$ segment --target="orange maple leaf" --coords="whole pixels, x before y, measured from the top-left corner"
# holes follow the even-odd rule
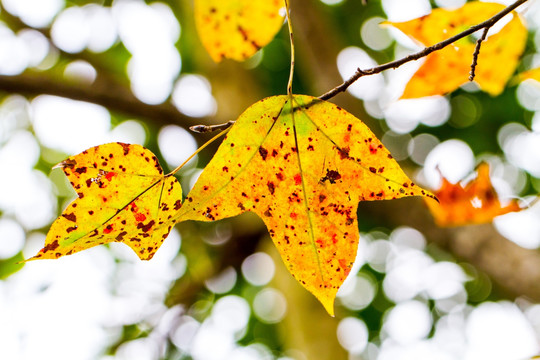
[[[491,222],[494,217],[505,214],[509,212],[520,211],[521,209],[516,200],[512,200],[508,205],[502,207],[497,194],[492,185],[489,175],[489,164],[485,163],[481,163],[478,167],[477,172],[477,178],[464,185],[460,183],[454,184],[450,183],[446,178],[442,177],[442,186],[434,193],[440,202],[438,203],[429,199],[425,201],[437,224],[442,227],[458,226],[487,223]]]

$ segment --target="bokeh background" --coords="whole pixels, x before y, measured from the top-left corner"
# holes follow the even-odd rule
[[[540,205],[533,205],[540,188],[540,83],[511,81],[503,94],[493,99],[470,82],[448,96],[398,101],[405,84],[422,61],[362,79],[332,100],[366,122],[415,181],[434,190],[440,183],[439,171],[453,182],[469,177],[479,160],[491,163],[491,176],[502,202],[518,197],[529,209],[497,218],[493,224],[447,229],[438,229],[419,198],[359,204],[360,247],[353,270],[337,296],[335,319],[328,316],[320,304],[292,279],[283,265],[260,219],[250,214],[214,223],[179,223],[151,261],[142,263],[123,243],[101,246],[56,261],[18,262],[35,254],[43,245],[49,225],[75,196],[60,170],[50,170],[58,162],[89,147],[112,141],[142,144],[157,154],[164,168],[173,169],[210,137],[187,131],[190,125],[221,123],[235,118],[246,108],[263,97],[285,93],[289,69],[289,42],[285,26],[270,44],[244,63],[228,61],[215,65],[202,48],[194,28],[192,0],[132,1],[0,0],[0,359],[111,360],[193,359],[198,360],[306,359],[419,360],[520,360],[540,353]],[[402,21],[428,14],[435,7],[458,8],[465,0],[327,0],[291,0],[297,56],[294,92],[317,96],[339,84],[359,67],[371,67],[417,51],[420,47],[397,31],[379,26],[383,20]],[[540,66],[540,0],[531,0],[519,9],[529,28],[528,46],[517,71]],[[177,174],[186,194],[214,152],[214,146],[200,154]]]

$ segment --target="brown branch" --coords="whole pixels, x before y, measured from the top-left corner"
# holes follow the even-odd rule
[[[473,55],[473,59],[471,65],[471,70],[469,74],[469,81],[473,81],[475,77],[475,72],[478,61],[478,55],[479,57],[482,42],[486,39],[487,35],[488,32],[490,28],[486,27],[483,32],[481,37],[477,40],[475,48]]]
[[[158,105],[151,105],[141,102],[123,86],[109,81],[99,81],[99,77],[94,84],[89,85],[66,81],[59,81],[48,76],[37,74],[23,74],[15,76],[0,76],[0,91],[12,93],[17,93],[28,96],[36,96],[42,94],[47,94],[76,100],[89,102],[104,106],[108,109],[122,113],[128,116],[146,119],[157,125],[176,124],[185,127],[195,124],[195,119],[182,115],[171,103],[165,103]]]
[[[443,41],[400,59],[390,62],[365,70],[357,69],[356,73],[341,84],[329,91],[318,97],[322,100],[327,100],[346,90],[351,85],[360,78],[364,76],[376,74],[389,69],[395,69],[411,61],[414,61],[422,58],[434,52],[442,49],[458,40],[470,35],[479,30],[484,29],[489,29],[501,19],[519,6],[528,1],[529,0],[518,0],[501,11],[489,19],[479,24],[475,25],[464,31]]]
[[[110,67],[100,54],[95,54],[88,51],[84,51],[77,54],[71,54],[55,47],[51,40],[50,28],[32,28],[25,24],[17,17],[11,14],[0,4],[1,19],[15,32],[30,28],[39,32],[47,38],[50,46],[54,47],[60,53],[61,57],[72,61],[81,60],[88,62],[97,70],[97,79],[92,85],[88,85],[65,80],[60,80],[44,73],[36,73],[28,70],[25,74],[14,76],[0,76],[0,91],[17,93],[28,96],[36,96],[42,94],[48,94],[101,105],[113,111],[135,118],[149,120],[149,122],[159,126],[170,124],[176,124],[185,128],[195,124],[195,121],[208,121],[208,119],[196,119],[183,115],[171,103],[165,103],[158,105],[149,105],[136,98],[131,92],[127,86],[115,81],[114,69]],[[103,6],[109,6],[111,1],[105,0]]]
[[[26,24],[18,17],[7,11],[4,6],[0,3],[0,20],[6,24],[13,32],[17,33],[22,30],[27,29],[31,29],[40,33],[47,39],[49,47],[57,51],[61,59],[65,59],[71,61],[76,61],[81,60],[89,63],[100,74],[114,73],[114,69],[101,54],[97,54],[87,50],[84,50],[75,54],[67,52],[57,47],[56,46],[51,39],[51,31],[50,27],[38,28],[32,27]]]

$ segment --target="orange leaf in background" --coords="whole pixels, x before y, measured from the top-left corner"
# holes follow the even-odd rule
[[[293,95],[290,100],[288,96],[277,96],[264,99],[254,104],[241,115],[187,197],[184,205],[178,214],[179,220],[213,221],[252,211],[262,218],[289,271],[304,287],[318,298],[329,313],[333,315],[333,305],[336,293],[350,271],[355,259],[359,240],[359,233],[356,214],[359,201],[393,199],[409,196],[433,196],[411,182],[387,150],[364,123],[338,106],[309,96]]]
[[[242,61],[248,58],[261,48],[268,44],[272,40],[283,24],[283,18],[279,12],[284,5],[282,0],[237,0],[233,1],[215,0],[195,0],[194,14],[197,28],[202,43],[214,61],[219,62],[225,58]]]
[[[458,226],[487,223],[491,222],[494,217],[505,214],[509,212],[520,211],[521,209],[517,202],[513,199],[507,206],[502,207],[489,176],[489,164],[485,163],[481,163],[478,168],[477,173],[477,177],[464,186],[459,183],[453,184],[443,177],[442,180],[442,186],[435,193],[440,203],[427,199],[426,203],[434,218],[437,224],[442,227]]]
[[[518,76],[519,81],[531,80],[535,80],[538,85],[540,85],[540,67],[533,69],[520,73]]]
[[[424,63],[411,79],[407,85],[402,96],[403,99],[446,94],[455,90],[460,86],[468,82],[469,73],[476,44],[476,39],[469,37],[460,40],[446,47],[427,56]],[[475,80],[481,89],[493,96],[499,95],[514,72],[520,57],[524,50],[527,37],[527,30],[522,20],[517,13],[513,12],[511,20],[497,33],[493,34],[493,29],[488,33],[488,37],[482,44],[477,66]],[[467,29],[488,19],[505,8],[503,4],[476,2],[469,2],[457,10],[434,9],[430,14],[417,19],[401,23],[385,23],[393,26],[425,46],[431,46],[447,39]]]
[[[110,143],[91,148],[78,155],[70,157],[58,165],[65,173],[78,196],[53,223],[47,235],[44,248],[36,255],[28,260],[43,259],[54,259],[90,248],[102,244],[113,242],[122,242],[131,247],[142,260],[151,259],[169,233],[173,225],[172,215],[181,208],[182,191],[179,183],[174,176],[165,176],[154,154],[142,146],[119,143]]]

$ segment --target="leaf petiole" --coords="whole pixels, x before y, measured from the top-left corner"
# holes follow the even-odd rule
[[[289,79],[287,87],[287,94],[292,101],[292,86],[294,71],[295,58],[294,45],[292,26],[291,22],[290,13],[290,8],[288,0],[284,0],[285,5],[287,22],[289,31],[291,50],[291,59],[290,72]]]
[[[230,127],[228,127],[215,136],[213,137],[200,147],[189,157],[181,164],[172,171],[166,175],[164,176],[167,177],[174,175],[177,172],[184,166],[192,159],[201,151],[220,137],[227,133],[229,131]]]

